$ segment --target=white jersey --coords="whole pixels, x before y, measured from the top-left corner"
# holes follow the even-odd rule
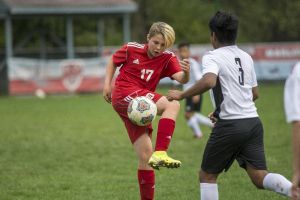
[[[300,121],[300,62],[298,62],[293,69],[292,73],[290,75],[287,79],[285,84],[284,95],[284,100],[285,110],[287,122]]]
[[[218,77],[216,86],[212,89],[213,93],[213,103],[216,107],[215,113],[217,114],[220,119],[238,119],[258,117],[257,110],[253,99],[252,88],[257,86],[257,82],[252,57],[235,45],[218,48],[209,52],[203,56],[202,62],[203,68],[203,74],[210,73],[215,73]]]
[[[188,82],[187,83],[183,85],[183,90],[186,90],[192,86],[199,80],[202,78],[202,74],[200,65],[198,63],[195,59],[191,58],[189,58],[190,66],[190,75],[189,79],[190,78]]]

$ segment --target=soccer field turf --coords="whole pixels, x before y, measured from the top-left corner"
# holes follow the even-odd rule
[[[0,98],[0,200],[7,200],[96,200],[134,200],[139,199],[136,171],[137,161],[134,152],[121,121],[109,104],[105,103],[101,95],[83,95],[81,96],[53,96],[42,100],[34,97],[23,98],[15,97]],[[199,199],[198,171],[204,147],[209,135],[209,129],[205,127],[201,128],[205,134],[204,139],[198,140],[192,138],[192,133],[186,125],[181,111],[177,122],[174,136],[169,151],[169,155],[182,161],[183,165],[178,169],[162,169],[156,172],[156,189],[155,196],[157,200],[188,200]],[[290,179],[291,175],[291,160],[290,127],[286,124],[283,109],[283,83],[278,84],[260,84],[260,96],[256,103],[265,129],[265,148],[269,171],[280,173]],[[219,195],[221,200],[255,200],[269,199],[276,200],[287,198],[268,191],[258,190],[254,187],[244,171],[235,162],[229,171],[219,176]],[[206,94],[203,106],[203,113],[208,114],[212,109],[208,96]],[[165,89],[159,91],[166,93]],[[156,131],[156,121],[154,125]],[[154,140],[156,135],[154,131]]]

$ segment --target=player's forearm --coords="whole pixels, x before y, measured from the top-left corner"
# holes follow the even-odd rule
[[[184,72],[181,83],[184,84],[188,82],[190,77],[190,73],[188,72]]]
[[[104,84],[106,85],[110,85],[113,77],[115,73],[116,69],[116,68],[113,63],[112,59],[110,59],[107,65],[106,70],[105,80]]]
[[[300,173],[300,140],[300,121],[296,121],[292,123],[292,135],[293,153],[293,165],[294,173]]]
[[[253,87],[252,90],[253,97],[253,101],[257,100],[259,96],[258,93],[258,87],[256,86],[257,87]]]

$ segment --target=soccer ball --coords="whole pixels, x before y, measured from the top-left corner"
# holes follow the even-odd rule
[[[35,92],[35,94],[38,98],[43,99],[46,97],[46,93],[41,89],[37,89]]]
[[[155,118],[157,113],[157,109],[156,105],[151,99],[144,96],[140,96],[135,98],[129,103],[127,111],[129,119],[135,124],[139,126],[146,126],[150,124]]]

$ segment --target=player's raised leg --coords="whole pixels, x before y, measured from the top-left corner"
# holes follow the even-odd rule
[[[138,158],[138,172],[137,172],[140,191],[141,200],[150,200],[154,199],[155,181],[155,175],[153,170],[148,164],[148,162],[152,154],[152,146],[151,139],[147,133],[146,133],[142,135],[134,142],[134,148]]]
[[[173,159],[172,158],[168,156],[166,152],[169,146],[175,127],[175,121],[179,112],[180,108],[180,105],[178,101],[168,101],[166,97],[162,96],[156,103],[158,111],[158,114],[162,116],[161,117],[158,124],[157,136],[155,148],[155,152],[152,155],[149,161],[149,165],[155,169],[159,169],[159,167],[175,168],[180,167],[181,163],[180,161]]]
[[[275,173],[269,173],[268,171],[264,170],[257,170],[250,166],[247,166],[247,172],[254,185],[259,189],[264,189],[272,191],[280,194],[286,196],[291,197],[291,193],[292,183],[283,176],[279,174]]]

